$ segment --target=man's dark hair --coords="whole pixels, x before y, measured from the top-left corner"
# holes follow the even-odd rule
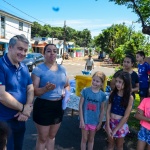
[[[137,54],[141,56],[143,56],[143,60],[145,57],[145,53],[143,51],[139,51],[135,54]]]
[[[0,122],[0,150],[3,150],[5,147],[7,142],[7,138],[9,133],[9,128],[7,124],[3,122]]]

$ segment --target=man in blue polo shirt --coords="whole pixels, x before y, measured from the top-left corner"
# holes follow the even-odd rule
[[[28,48],[29,42],[24,36],[20,35],[16,35],[10,39],[9,44],[8,53],[3,56],[0,60],[0,121],[7,123],[11,130],[10,134],[7,140],[7,150],[21,150],[22,148],[25,130],[25,123],[30,115],[31,112],[33,108],[33,103],[32,105],[34,94],[33,90],[34,92],[32,81],[27,67],[22,63],[20,62],[25,58]]]

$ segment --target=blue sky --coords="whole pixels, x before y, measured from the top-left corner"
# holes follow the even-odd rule
[[[102,29],[105,29],[113,24],[117,24],[125,22],[126,26],[131,26],[132,22],[133,21],[137,21],[138,17],[135,13],[133,13],[131,9],[128,9],[124,6],[115,5],[114,2],[109,2],[109,0],[10,0],[1,0],[0,7],[0,9],[4,10],[10,13],[30,21],[32,22],[35,21],[39,22],[42,26],[45,22],[45,24],[49,24],[52,26],[56,26],[63,27],[64,23],[64,20],[66,20],[66,26],[68,26],[77,30],[89,29],[91,32],[92,36],[96,36],[100,33]],[[140,24],[134,23],[133,25],[135,26],[135,30],[141,30],[141,25]],[[27,15],[26,15],[20,11],[24,11]],[[36,18],[37,19],[33,19],[32,17]],[[41,22],[37,21],[39,20],[43,22]],[[57,10],[59,11],[55,11],[55,9]],[[31,17],[27,16],[30,15]]]

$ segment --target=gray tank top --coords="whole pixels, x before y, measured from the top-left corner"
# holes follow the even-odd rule
[[[58,65],[58,70],[56,71],[52,71],[44,64],[46,63],[43,63],[39,65],[33,70],[32,74],[33,74],[40,78],[39,88],[44,87],[48,81],[49,82],[52,83],[56,85],[56,88],[53,90],[51,90],[47,92],[40,96],[38,97],[40,98],[48,100],[54,100],[60,98],[62,95],[62,90],[63,90],[65,85],[67,81],[66,75],[67,76],[65,68],[61,65]]]

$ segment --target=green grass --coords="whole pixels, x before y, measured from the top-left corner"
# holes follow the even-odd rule
[[[140,102],[140,98],[138,94],[137,93],[134,101],[134,106],[131,112],[130,116],[128,120],[128,124],[130,128],[131,127],[133,129],[137,130],[137,132],[140,128],[140,121],[135,118],[134,116],[135,112],[136,114],[137,108]]]

